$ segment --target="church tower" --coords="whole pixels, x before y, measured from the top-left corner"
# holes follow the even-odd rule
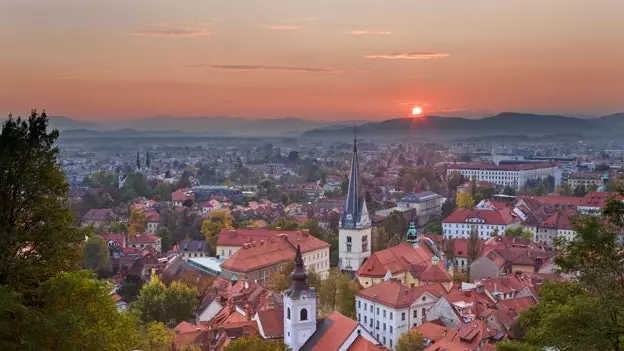
[[[292,282],[290,287],[285,291],[283,299],[284,317],[284,343],[293,351],[298,351],[316,331],[316,313],[317,307],[316,292],[315,288],[310,288],[307,283],[307,275],[305,271],[301,251],[299,246],[297,246],[295,260],[295,268],[292,274]]]
[[[371,256],[371,222],[368,213],[365,200],[360,194],[359,170],[356,139],[354,138],[352,162],[347,194],[339,225],[339,269],[346,271],[357,271],[365,259]]]

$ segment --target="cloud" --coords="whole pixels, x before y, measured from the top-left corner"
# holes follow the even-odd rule
[[[306,22],[315,21],[318,19],[315,17],[305,17],[301,18],[292,18],[284,20],[283,22],[288,23],[297,23]]]
[[[399,53],[387,54],[369,55],[365,55],[364,58],[375,59],[383,59],[396,60],[400,59],[409,60],[427,60],[443,58],[450,56],[451,55],[447,53],[425,52],[411,52],[409,53]]]
[[[355,30],[348,32],[348,34],[353,35],[389,35],[393,33],[389,31],[377,31],[359,30]]]
[[[301,29],[301,27],[296,25],[289,25],[286,24],[282,25],[265,25],[262,27],[273,30],[288,31],[296,30]]]
[[[211,33],[205,28],[206,24],[204,23],[189,23],[185,24],[167,23],[162,23],[151,28],[134,32],[132,34],[137,36],[158,37],[163,37],[178,38],[207,36]]]
[[[304,72],[329,73],[338,73],[343,71],[329,68],[301,67],[287,66],[279,66],[257,65],[192,65],[191,67],[199,68],[203,68],[207,67],[219,69],[242,70],[266,70],[281,71]]]

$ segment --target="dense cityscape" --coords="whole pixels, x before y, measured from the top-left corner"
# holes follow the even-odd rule
[[[580,273],[561,264],[561,251],[587,233],[579,218],[610,218],[605,209],[624,200],[618,189],[624,149],[618,142],[560,140],[556,142],[491,140],[442,142],[413,139],[368,141],[358,137],[355,128],[352,142],[299,138],[216,138],[141,140],[59,139],[58,165],[69,185],[66,202],[76,226],[84,233],[82,266],[93,271],[101,284],[111,284],[107,294],[117,313],[135,318],[151,350],[334,350],[516,350],[538,341],[548,346],[524,319],[542,309],[543,299],[566,286]],[[131,338],[118,349],[140,346],[141,342]]]

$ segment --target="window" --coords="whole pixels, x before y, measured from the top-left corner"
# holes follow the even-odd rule
[[[358,308],[361,308],[361,301],[358,301]]]
[[[392,333],[393,333],[393,327],[391,324],[389,327],[389,332]]]
[[[421,313],[422,317],[425,317],[426,312],[425,308],[422,308],[422,315]]]
[[[368,309],[367,308],[367,304],[365,301],[364,306],[364,310]]]
[[[347,243],[350,244],[352,243],[352,237],[351,236],[347,236]]]
[[[383,344],[386,344],[386,338],[384,335],[383,340]]]
[[[389,315],[389,319],[392,320],[393,320],[393,312],[390,312]]]
[[[373,306],[371,303],[370,310],[371,314],[373,311]]]
[[[417,318],[417,310],[414,310],[413,313],[413,318]]]
[[[386,331],[386,323],[383,323],[383,331]]]
[[[307,309],[303,308],[300,312],[300,321],[307,321],[308,319],[308,313]]]
[[[358,312],[358,318],[357,319],[359,323],[361,320],[360,314]]]
[[[383,317],[386,318],[386,310],[383,310]]]
[[[367,317],[365,314],[364,319],[364,324],[368,323],[367,322]]]
[[[380,314],[380,310],[378,306],[376,309],[376,314],[379,315]]]
[[[393,346],[393,340],[391,339],[390,338],[389,343],[390,348],[394,347]]]
[[[290,308],[287,308],[287,320],[290,320],[291,316],[291,312]]]
[[[376,329],[379,330],[379,321],[376,321]]]
[[[406,316],[405,312],[402,312],[401,316],[401,320],[404,321],[405,321]]]

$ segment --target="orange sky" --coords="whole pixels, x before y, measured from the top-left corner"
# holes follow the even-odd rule
[[[322,119],[380,119],[407,115],[414,105],[421,105],[427,114],[458,115],[486,115],[504,111],[598,115],[624,111],[624,1],[620,0],[304,0],[105,0],[0,0],[0,114],[26,114],[30,108],[44,108],[51,114],[90,120],[144,117],[158,115],[186,116],[295,117]]]

